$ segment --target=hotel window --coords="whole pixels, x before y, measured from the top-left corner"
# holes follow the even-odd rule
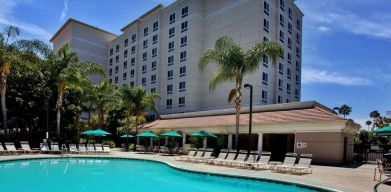
[[[116,51],[118,54],[119,50],[119,45],[116,45]]]
[[[187,45],[187,36],[183,36],[185,37],[181,37],[181,47],[183,47]]]
[[[168,85],[167,86],[167,95],[174,93],[173,92],[173,86],[174,85],[170,84]]]
[[[180,82],[179,85],[179,92],[183,92],[186,91],[186,82],[184,81],[182,82]]]
[[[265,19],[264,20],[263,25],[263,29],[267,32],[269,32],[269,21]]]
[[[290,79],[291,79],[291,77],[292,73],[290,68],[287,68],[287,78]]]
[[[143,77],[142,80],[142,86],[146,86],[146,77]]]
[[[170,42],[169,41],[168,48],[169,53],[170,52],[174,50],[174,41]]]
[[[288,15],[290,19],[292,19],[293,11],[289,6],[288,11]]]
[[[143,65],[142,68],[142,72],[144,75],[147,71],[147,65]]]
[[[280,13],[279,22],[280,20],[280,24],[283,28],[284,26],[284,22],[285,20],[283,15],[281,14]]]
[[[288,48],[291,49],[292,47],[292,40],[289,36],[288,38]]]
[[[267,42],[268,40],[269,42],[269,38],[265,36],[263,37],[263,41]]]
[[[187,15],[188,17],[188,6],[187,6],[183,8],[182,9],[182,18],[186,17]]]
[[[159,25],[158,21],[157,21],[153,23],[153,31],[159,30],[158,29]]]
[[[268,85],[268,74],[264,72],[263,71],[262,78],[262,84],[267,85]]]
[[[180,62],[186,61],[187,57],[187,52],[185,51],[181,52],[180,53]]]
[[[279,94],[278,96],[277,103],[282,103],[282,98]]]
[[[133,68],[130,72],[130,77],[134,77],[135,71]]]
[[[117,65],[115,68],[115,73],[118,73],[119,69],[119,67]]]
[[[158,35],[156,35],[158,34],[154,35],[152,39],[153,39],[153,40],[152,44],[156,44],[158,41]]]
[[[123,65],[123,69],[126,69],[127,67],[127,61],[124,61]]]
[[[262,95],[261,93],[262,97],[261,95],[262,99],[262,103],[266,104],[267,102],[267,91],[263,90],[262,91]]]
[[[264,1],[264,11],[266,15],[269,15],[270,6],[268,2],[266,1]]]
[[[170,38],[175,36],[175,27],[173,27],[169,29],[169,38]]]
[[[147,39],[143,41],[143,49],[147,48],[148,46],[148,39]]]
[[[188,21],[184,21],[186,22],[181,23],[181,32],[184,32],[188,30]]]
[[[127,78],[127,73],[123,73],[123,80],[126,80]]]
[[[110,51],[110,56],[113,55],[113,48],[111,48]]]
[[[298,100],[299,94],[299,90],[297,89],[295,89],[295,96]]]
[[[291,84],[287,83],[287,93],[290,94],[291,94]]]
[[[279,33],[279,39],[283,44],[284,42],[284,32],[280,30]]]
[[[157,48],[153,48],[152,51],[152,57],[156,57],[157,55]]]
[[[186,76],[186,66],[182,66],[181,68],[180,66],[180,71],[179,76],[181,77]]]
[[[156,60],[155,62],[154,60],[151,65],[151,70],[153,70],[151,71],[156,70],[157,64]]]
[[[166,102],[166,108],[168,109],[172,108],[172,99],[167,99]]]
[[[133,46],[131,48],[131,54],[134,54],[136,50],[136,48],[137,47]]]
[[[300,83],[300,79],[299,75],[295,75],[295,81],[298,86]]]
[[[143,53],[143,61],[146,61],[147,59],[147,52]]]
[[[296,47],[296,56],[299,57],[300,57],[300,48],[298,47]]]
[[[169,24],[171,24],[175,22],[175,13],[174,13],[170,15],[169,18]]]
[[[156,88],[151,88],[150,92],[152,93],[156,93]]]
[[[280,55],[280,58],[284,59],[285,51],[283,47],[282,50],[282,51]]]
[[[296,40],[299,45],[300,43],[300,34],[298,33],[296,33]]]
[[[173,78],[173,70],[169,70],[167,73],[167,80],[172,80]]]
[[[131,58],[131,64],[132,66],[135,65],[135,57]]]
[[[262,60],[263,62],[263,66],[267,68],[268,66],[268,59],[269,61],[268,56],[263,56]]]
[[[118,84],[118,77],[119,76],[115,77],[115,84]]]
[[[292,33],[292,25],[289,21],[288,23],[288,31],[291,35]]]
[[[185,105],[185,97],[179,97],[179,107],[184,107]]]
[[[144,36],[147,36],[148,34],[148,29],[149,31],[148,27],[146,27],[142,30],[144,31]]]
[[[135,84],[133,80],[132,82],[130,82],[131,89],[132,88],[134,88]]]
[[[284,11],[285,5],[285,4],[284,0],[280,0],[280,8],[283,12]]]
[[[118,54],[115,58],[117,64],[119,61],[119,56]]]
[[[283,89],[283,80],[279,79],[278,80],[278,89],[282,91]]]
[[[132,43],[136,42],[136,34],[133,34],[132,37]]]
[[[125,47],[128,46],[128,39],[125,39],[124,41],[124,45]]]
[[[299,71],[300,71],[300,64],[297,60],[296,62],[296,70]]]
[[[284,67],[282,63],[279,63],[278,67],[279,71],[280,74],[283,75]]]
[[[114,59],[110,58],[109,63],[111,66],[113,64],[113,60]]]
[[[174,64],[174,56],[169,56],[168,59],[168,64],[169,66]]]
[[[112,74],[112,68],[110,68],[109,71],[109,76],[113,75]]]
[[[289,103],[290,101],[290,99],[288,97],[286,100],[286,103]]]
[[[290,65],[292,61],[292,57],[290,53],[288,53],[287,56],[287,61]]]
[[[127,58],[128,54],[128,50],[124,50],[124,58]]]
[[[296,25],[297,29],[300,30],[301,30],[301,21],[298,19],[297,18]]]
[[[156,82],[156,74],[152,75],[151,76],[151,84],[155,84]]]

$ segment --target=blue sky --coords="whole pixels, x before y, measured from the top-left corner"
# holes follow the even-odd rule
[[[359,122],[367,121],[369,112],[373,110],[379,110],[383,115],[387,111],[391,111],[391,3],[387,0],[354,0],[353,4],[351,0],[297,0],[296,2],[304,14],[303,53],[302,101],[311,100],[316,100],[330,107],[338,106],[345,104],[352,106],[353,111],[350,117]],[[47,41],[67,19],[71,17],[120,35],[120,29],[159,3],[169,5],[174,0],[41,0],[0,0],[0,28],[10,24],[19,26],[22,30],[22,38],[37,38]]]

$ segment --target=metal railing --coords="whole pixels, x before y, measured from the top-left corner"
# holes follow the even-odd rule
[[[391,181],[391,177],[390,177],[386,179],[377,183],[374,187],[374,192],[378,192],[378,187],[383,184],[389,181]]]

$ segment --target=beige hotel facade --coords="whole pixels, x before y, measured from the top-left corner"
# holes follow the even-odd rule
[[[338,164],[351,160],[353,148],[352,142],[359,125],[335,115],[332,110],[316,102],[300,102],[301,93],[302,29],[303,14],[292,0],[178,0],[168,6],[158,5],[121,29],[121,34],[117,35],[70,18],[51,39],[55,51],[66,42],[78,55],[81,60],[88,60],[100,63],[105,67],[109,81],[119,85],[128,84],[132,87],[142,85],[147,92],[158,92],[162,98],[157,101],[159,119],[146,125],[145,130],[159,131],[176,130],[180,131],[185,135],[193,131],[206,130],[226,137],[226,148],[232,148],[235,120],[232,104],[227,103],[228,91],[234,87],[234,83],[226,83],[220,86],[213,92],[209,92],[209,80],[217,68],[210,64],[203,73],[198,68],[199,57],[205,49],[213,47],[217,38],[223,35],[232,36],[243,48],[249,48],[257,41],[271,40],[279,42],[284,50],[284,54],[279,57],[277,63],[272,64],[270,58],[263,58],[258,71],[245,77],[244,82],[252,84],[254,88],[254,100],[255,108],[254,131],[251,137],[252,149],[273,151],[274,159],[281,160],[285,152],[309,153],[314,154],[314,163]],[[242,110],[240,148],[245,148],[249,138],[246,134],[248,125],[248,110],[245,106]],[[249,91],[243,88],[243,105],[248,106]],[[184,136],[184,144],[189,142]],[[98,77],[93,80],[99,81]]]

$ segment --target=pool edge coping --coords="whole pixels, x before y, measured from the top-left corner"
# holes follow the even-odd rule
[[[211,171],[211,172],[196,170],[188,168],[181,167],[165,161],[158,159],[150,159],[139,157],[134,157],[112,156],[99,156],[81,155],[73,156],[50,156],[36,157],[30,156],[32,157],[12,157],[12,159],[0,159],[0,162],[6,162],[19,161],[28,160],[51,159],[66,159],[79,158],[102,159],[112,159],[133,160],[137,160],[146,161],[164,164],[174,169],[182,171],[187,172],[206,175],[211,175],[215,176],[235,178],[240,179],[244,179],[256,181],[260,181],[271,182],[284,185],[296,185],[296,186],[314,190],[320,190],[323,192],[344,192],[344,191],[327,187],[319,186],[312,184],[304,183],[287,179],[280,179],[272,178],[260,177],[241,175],[237,175],[226,173],[220,173]]]

